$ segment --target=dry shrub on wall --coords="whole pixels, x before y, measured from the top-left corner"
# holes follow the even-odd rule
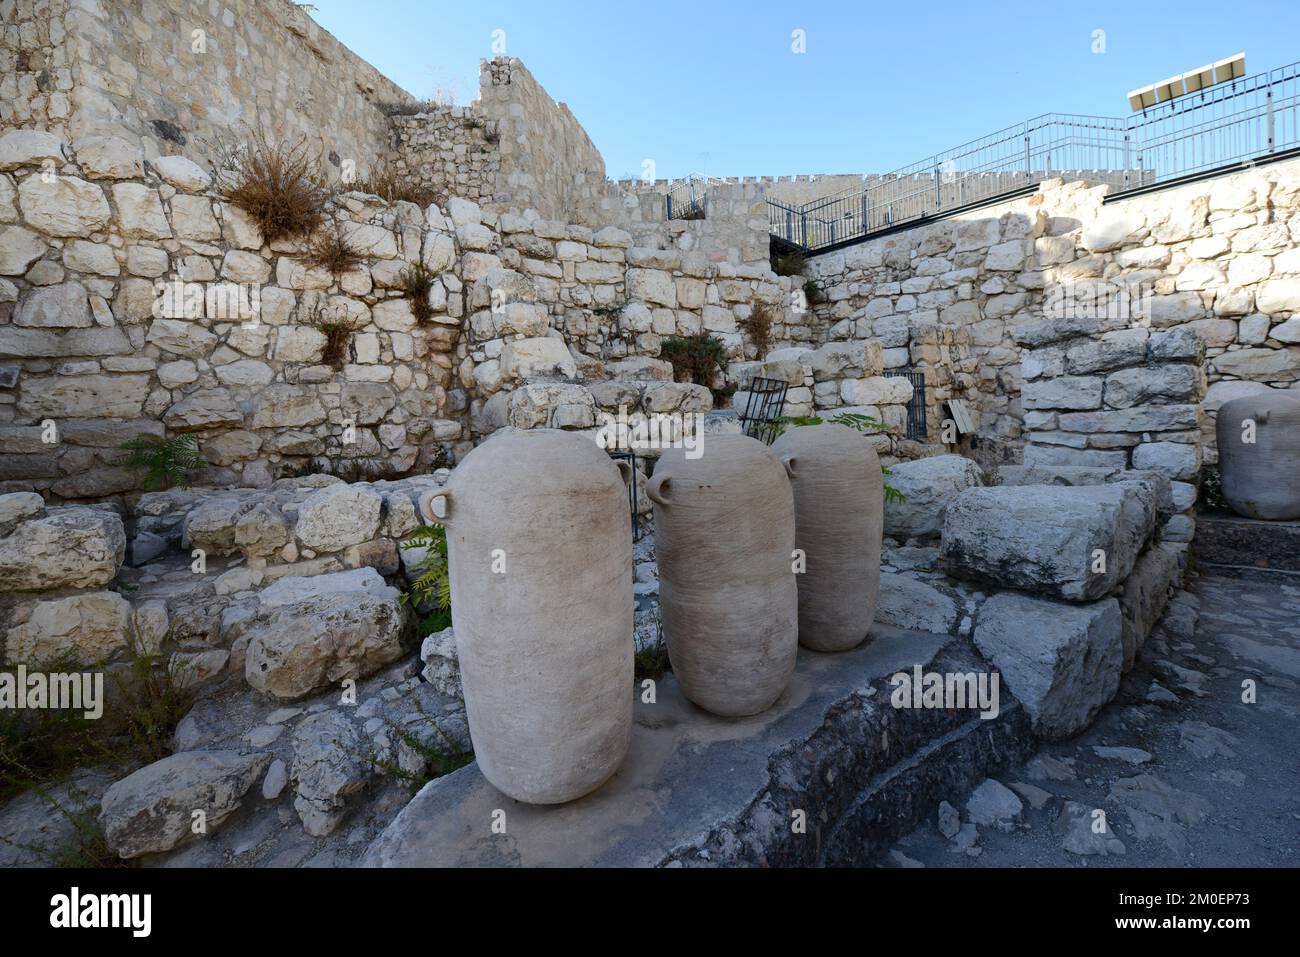
[[[331,228],[323,231],[315,236],[301,262],[310,268],[321,268],[327,270],[336,278],[345,272],[361,264],[364,260],[361,251],[351,244],[344,233],[342,223],[336,220]]]
[[[443,203],[446,199],[435,189],[416,182],[401,172],[390,160],[384,160],[372,164],[365,175],[346,185],[347,189],[379,196],[389,203],[404,201],[414,203],[423,209],[434,203]]]
[[[430,319],[433,311],[428,298],[433,286],[434,276],[421,262],[417,262],[402,271],[399,277],[400,287],[406,298],[410,301],[412,313],[418,321],[424,322]]]
[[[307,307],[306,324],[312,326],[321,332],[327,338],[322,351],[321,362],[338,371],[342,370],[351,357],[351,341],[353,333],[360,327],[361,322],[333,309],[327,308],[322,298],[317,298]]]
[[[771,337],[772,327],[774,320],[774,311],[771,305],[766,303],[758,303],[753,306],[749,316],[743,319],[738,320],[737,324],[754,347],[756,351],[756,358],[763,359],[770,350],[772,342]]]
[[[246,212],[259,226],[266,242],[308,235],[315,231],[323,221],[331,191],[318,160],[314,157],[305,137],[294,143],[271,140],[265,133],[259,132],[242,144],[216,144],[214,170],[217,189],[226,200]]]
[[[706,332],[696,334],[667,336],[661,341],[660,358],[668,361],[673,367],[675,381],[709,385],[717,371],[726,360],[725,344],[718,338]]]

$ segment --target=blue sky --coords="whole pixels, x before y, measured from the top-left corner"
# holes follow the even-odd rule
[[[492,56],[493,31],[503,31],[507,54],[521,59],[556,99],[567,103],[604,154],[609,176],[639,175],[647,158],[661,179],[698,171],[714,175],[885,172],[1027,118],[1047,112],[1124,115],[1127,91],[1244,50],[1249,74],[1300,61],[1300,1],[1262,0],[1100,3],[1018,2],[783,2],[716,0],[637,2],[374,0],[316,0],[318,22],[411,93],[427,97],[437,88],[453,89],[461,103],[478,96],[478,59]],[[806,53],[791,52],[795,29],[806,35]],[[1097,30],[1104,31],[1104,52],[1093,53]]]

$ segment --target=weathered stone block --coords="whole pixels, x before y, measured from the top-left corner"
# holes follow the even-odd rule
[[[945,509],[960,493],[980,483],[980,469],[974,462],[957,455],[943,455],[902,463],[891,467],[888,484],[903,494],[903,501],[887,500],[884,509],[884,535],[901,540],[913,538],[927,539],[937,536],[943,527]]]
[[[256,622],[245,632],[249,637],[245,674],[250,686],[282,700],[294,700],[322,690],[346,678],[361,679],[403,655],[408,623],[398,590],[385,585],[376,571],[368,568],[295,580],[283,579],[275,584],[286,594],[260,604]],[[280,599],[292,595],[301,600],[280,604]]]
[[[195,811],[203,811],[207,833],[218,827],[241,806],[243,799],[273,757],[268,753],[244,755],[234,751],[197,751],[175,754],[146,766],[111,786],[104,794],[100,817],[108,843],[121,858],[128,859],[172,849],[196,837],[192,826]]]
[[[1013,593],[996,594],[981,607],[973,638],[977,647],[997,667],[1002,680],[1030,715],[1032,728],[1038,735],[1053,740],[1067,739],[1087,727],[1118,690],[1123,660],[1122,623],[1119,603],[1112,598],[1088,604],[1068,605]]]
[[[969,580],[1020,589],[1070,601],[1094,601],[1104,596],[1126,578],[1155,528],[1157,512],[1154,493],[1147,483],[1128,482],[1090,487],[1014,486],[968,489],[957,496],[945,513],[940,559],[951,575]]]

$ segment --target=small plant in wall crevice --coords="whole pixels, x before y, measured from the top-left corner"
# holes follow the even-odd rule
[[[770,350],[772,344],[771,335],[774,318],[772,306],[766,303],[759,303],[753,306],[749,316],[738,321],[738,325],[748,338],[756,351],[756,358],[762,360]]]
[[[399,279],[400,287],[405,297],[410,301],[412,313],[418,321],[426,322],[434,315],[429,299],[435,277],[422,262],[416,262],[401,272]]]
[[[350,241],[344,232],[342,223],[336,220],[330,229],[323,230],[314,237],[301,261],[309,268],[325,269],[337,278],[343,273],[361,264],[364,260],[362,253]]]
[[[376,195],[390,204],[401,201],[414,203],[424,209],[434,203],[441,203],[445,198],[439,192],[418,182],[409,175],[402,172],[389,160],[373,163],[365,175],[346,185],[347,190]]]
[[[352,356],[352,335],[360,326],[360,321],[345,315],[337,309],[326,308],[319,298],[308,307],[307,316],[307,325],[312,326],[325,337],[325,346],[321,348],[321,363],[327,365],[336,372],[342,372],[343,367]]]
[[[414,566],[417,576],[402,595],[401,602],[419,609],[426,608],[432,609],[420,620],[419,630],[422,637],[451,626],[451,589],[448,566],[448,549],[445,529],[439,525],[420,526],[401,542],[405,548],[422,548],[426,550],[425,556]]]
[[[123,443],[120,447],[129,453],[124,463],[126,467],[140,474],[143,488],[147,491],[157,491],[179,486],[188,488],[191,483],[191,473],[206,468],[208,463],[201,457],[197,440],[192,434],[183,434],[170,438],[149,434],[141,434]]]
[[[707,332],[701,332],[683,336],[675,335],[666,337],[661,341],[660,357],[668,361],[673,367],[675,381],[710,386],[717,372],[727,358],[725,344],[718,338]]]

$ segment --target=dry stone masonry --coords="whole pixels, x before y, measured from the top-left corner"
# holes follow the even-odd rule
[[[1290,159],[1121,199],[1099,175],[1050,176],[1031,194],[808,258],[803,276],[774,271],[767,198],[800,203],[862,178],[708,180],[701,219],[667,219],[666,182],[613,182],[582,124],[512,57],[482,62],[479,98],[467,106],[419,101],[361,61],[288,0],[0,1],[0,668],[90,668],[111,678],[105,725],[126,726],[143,659],[194,698],[161,759],[79,775],[112,854],[149,863],[267,865],[406,861],[463,802],[485,800],[475,766],[426,784],[413,802],[407,787],[460,767],[496,727],[500,754],[556,744],[492,702],[500,677],[540,674],[525,658],[498,669],[463,643],[510,653],[510,635],[431,626],[410,588],[431,553],[408,538],[440,515],[428,504],[508,472],[520,430],[560,430],[549,478],[580,459],[603,472],[604,553],[571,534],[588,518],[578,499],[516,515],[521,491],[479,504],[484,524],[545,529],[556,541],[510,627],[522,634],[584,560],[611,609],[597,696],[612,719],[577,723],[606,732],[599,766],[573,787],[536,786],[558,769],[537,767],[524,798],[562,801],[598,786],[620,765],[633,687],[620,691],[632,652],[653,656],[667,632],[680,674],[660,679],[683,709],[666,723],[637,703],[631,741],[689,763],[708,750],[657,734],[694,734],[688,696],[726,714],[774,708],[740,750],[774,758],[739,804],[687,825],[694,836],[653,862],[806,862],[788,842],[786,797],[806,787],[836,808],[821,860],[839,860],[926,814],[944,786],[955,795],[1043,740],[1071,739],[1096,720],[1161,631],[1188,633],[1187,575],[1206,468],[1217,464],[1216,417],[1228,401],[1279,390],[1300,396],[1300,160]],[[883,424],[865,461],[887,465],[885,504],[867,504],[868,585],[880,571],[870,644],[813,659],[796,650],[791,485],[776,456],[737,434],[757,376],[784,386],[786,417],[866,416]],[[310,264],[312,236],[267,241],[248,214],[224,198],[211,166],[220,140],[269,130],[276,139],[305,139],[333,185],[324,218],[359,256],[338,274]],[[931,662],[1002,678],[1002,717],[987,726],[952,709],[903,717],[886,706],[889,669]],[[590,446],[613,417],[701,417],[707,458],[639,451],[633,496]],[[133,440],[192,437],[205,462],[190,486],[145,492],[123,446]],[[757,697],[735,651],[692,646],[684,621],[708,613],[718,634],[774,634]],[[1010,829],[1020,798],[990,780],[972,796],[965,827],[950,805],[940,824],[957,841],[980,826]],[[722,366],[692,382],[664,354],[670,336],[718,339]],[[389,171],[437,196],[425,207],[358,192],[352,175]],[[22,799],[0,810],[0,834],[61,832]],[[597,660],[547,658],[547,702]],[[760,566],[768,582],[734,608],[716,574],[752,586]],[[712,486],[750,494],[764,484],[741,523]],[[716,524],[682,522],[692,483]],[[720,559],[717,549],[747,531],[756,546]],[[199,841],[188,825],[193,808],[204,809],[210,833]],[[407,290],[417,268],[431,280],[423,302]],[[782,692],[792,673],[812,712]],[[472,452],[490,475],[455,471]],[[651,499],[664,555],[664,611]],[[628,558],[628,500],[639,525]]]

